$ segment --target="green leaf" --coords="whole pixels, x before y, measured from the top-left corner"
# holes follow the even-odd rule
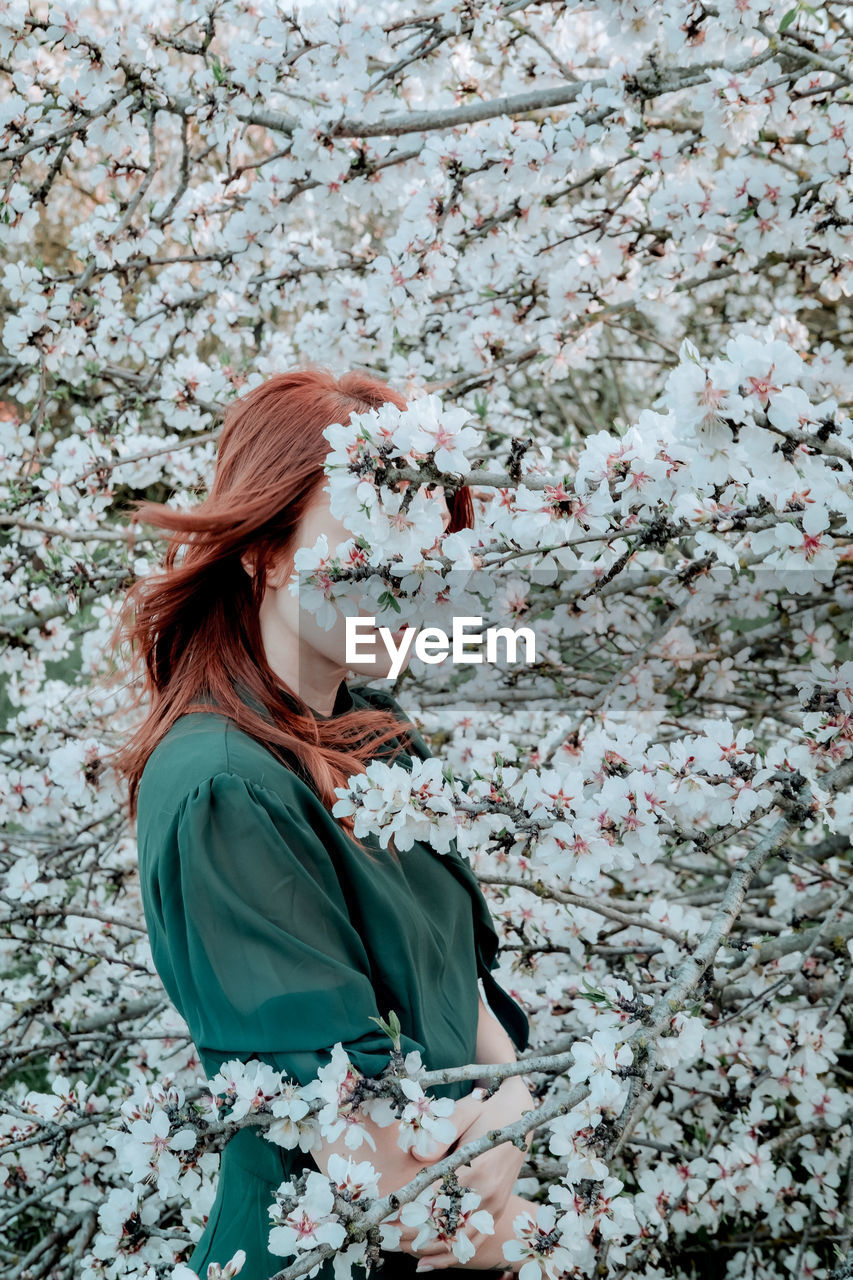
[[[401,613],[401,609],[397,600],[389,590],[381,594],[378,598],[379,603],[386,607],[390,607],[398,613]]]
[[[394,1010],[390,1010],[387,1023],[383,1018],[370,1016],[369,1020],[375,1021],[386,1034],[392,1039],[395,1051],[400,1051],[400,1041],[401,1025],[398,1016]]]
[[[608,998],[606,993],[598,989],[590,984],[584,976],[582,980],[585,990],[579,993],[581,997],[589,1000],[594,1003],[608,1003]]]
[[[796,18],[799,11],[799,6],[795,6],[784,15],[778,27],[778,33],[784,33]]]

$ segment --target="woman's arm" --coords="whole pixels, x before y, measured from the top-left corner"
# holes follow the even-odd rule
[[[336,1152],[344,1156],[354,1154],[356,1159],[369,1159],[379,1173],[378,1187],[381,1197],[401,1188],[427,1164],[436,1162],[447,1154],[450,1145],[426,1159],[409,1154],[396,1145],[400,1122],[381,1128],[368,1118],[363,1116],[362,1121],[376,1141],[377,1151],[352,1152],[346,1147],[343,1135],[333,1143],[325,1141],[311,1150],[310,1154],[320,1169],[327,1174],[329,1157]],[[505,1269],[499,1280],[506,1280],[520,1269],[520,1263],[507,1264],[502,1251],[503,1242],[514,1239],[514,1219],[518,1213],[526,1211],[536,1215],[537,1204],[518,1196],[510,1194],[501,1211],[494,1214],[494,1234],[485,1236],[475,1231],[470,1237],[477,1253],[468,1266],[473,1270]],[[421,1230],[420,1226],[406,1226],[395,1216],[392,1224],[400,1230],[400,1241],[391,1252],[400,1252],[425,1261],[417,1270],[442,1269],[461,1265],[447,1243],[436,1241],[416,1252],[412,1243]],[[474,1108],[488,1106],[479,1100],[467,1096],[455,1103],[453,1119],[459,1128],[467,1115],[474,1114]],[[439,1185],[436,1181],[432,1189],[437,1190]],[[473,1166],[459,1166],[462,1170]]]
[[[486,1004],[481,993],[480,998],[475,1062],[483,1064],[492,1064],[516,1062],[517,1058],[514,1044],[505,1029]],[[535,1099],[519,1074],[502,1081],[493,1098],[501,1097],[504,1107],[517,1110],[512,1118],[517,1119],[527,1110],[535,1107]],[[488,1087],[489,1082],[486,1077],[480,1077],[474,1082],[476,1086]],[[525,1145],[529,1149],[530,1135]],[[509,1119],[502,1123],[510,1123]]]
[[[489,1130],[505,1126],[519,1119],[526,1111],[535,1110],[535,1099],[520,1075],[514,1075],[502,1081],[499,1088],[483,1104],[482,1112],[474,1117],[472,1123],[462,1134],[457,1145],[468,1142]],[[480,994],[475,1062],[491,1065],[518,1061],[515,1046],[505,1029],[488,1007]],[[513,1166],[521,1167],[532,1138],[532,1133],[527,1133],[524,1152],[505,1143],[476,1158],[470,1166],[462,1166],[462,1169],[489,1168],[502,1170],[500,1182],[505,1191],[505,1199],[510,1194],[516,1175],[510,1173]],[[486,1088],[489,1084],[488,1077],[479,1077],[474,1085]]]
[[[492,1012],[484,1000],[481,990],[479,1001],[479,1012],[475,1062],[485,1064],[507,1063],[517,1061],[515,1046],[504,1027]],[[488,1085],[488,1080],[479,1077],[474,1084],[484,1087]]]
[[[502,1082],[500,1088],[485,1102],[477,1095],[469,1094],[456,1101],[452,1118],[458,1137],[427,1158],[417,1156],[398,1146],[399,1122],[381,1128],[366,1115],[359,1118],[376,1143],[376,1150],[347,1148],[343,1134],[334,1142],[323,1141],[309,1152],[322,1172],[327,1172],[330,1154],[336,1153],[370,1161],[379,1173],[379,1193],[384,1196],[404,1186],[426,1165],[437,1163],[450,1151],[490,1131],[513,1123],[526,1111],[535,1109],[535,1101],[519,1075]],[[524,1151],[507,1143],[503,1143],[455,1170],[459,1181],[477,1190],[482,1196],[481,1207],[490,1209],[497,1222],[504,1215],[509,1202],[517,1199],[512,1192],[531,1139],[528,1134]],[[490,1064],[517,1061],[514,1044],[480,996],[475,1062]],[[395,1225],[401,1225],[400,1251],[413,1254],[412,1243],[421,1228],[403,1226],[395,1218]],[[445,1250],[433,1248],[429,1261],[440,1266]],[[478,1236],[474,1244],[485,1246],[485,1239]],[[474,1081],[473,1088],[488,1081]]]
[[[512,1214],[508,1217],[509,1207],[528,1208],[530,1203],[512,1194],[532,1138],[532,1131],[525,1136],[523,1149],[506,1141],[477,1156],[468,1164],[459,1166],[456,1171],[459,1182],[479,1192],[481,1199],[479,1207],[490,1211],[495,1222],[495,1236],[491,1237],[475,1232],[471,1238],[477,1256],[472,1261],[472,1267],[490,1267],[502,1261],[502,1253],[494,1253],[498,1244],[513,1237]],[[481,1111],[461,1134],[456,1145],[461,1146],[493,1130],[502,1128],[517,1121],[525,1112],[535,1110],[535,1100],[519,1074],[503,1080],[493,1095],[484,1101]],[[490,1065],[517,1061],[515,1047],[503,1026],[490,1011],[481,994],[476,1049],[476,1062]],[[423,1251],[428,1264],[436,1268],[459,1265],[446,1243],[436,1242]],[[487,1087],[488,1080],[481,1076],[475,1084]]]
[[[519,1210],[532,1208],[535,1213],[535,1205],[513,1194],[515,1184],[533,1135],[527,1134],[523,1149],[505,1141],[456,1169],[459,1183],[477,1191],[481,1197],[479,1208],[488,1210],[494,1218],[495,1236],[487,1236],[475,1231],[470,1238],[476,1252],[470,1268],[488,1269],[504,1262],[499,1247],[503,1241],[513,1238],[512,1220]],[[535,1110],[535,1100],[520,1076],[513,1076],[504,1081],[491,1097],[482,1102],[452,1147],[460,1147],[487,1133],[514,1123],[527,1111]],[[517,1061],[515,1047],[502,1025],[490,1011],[481,994],[475,1062],[489,1064]],[[446,1242],[436,1241],[421,1251],[427,1268],[459,1267],[459,1263]],[[400,1248],[409,1253],[420,1228],[403,1225]],[[482,1077],[474,1085],[484,1086],[489,1082]],[[463,1098],[456,1106],[460,1107],[469,1099]]]

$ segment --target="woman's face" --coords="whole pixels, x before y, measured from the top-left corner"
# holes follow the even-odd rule
[[[393,616],[386,611],[376,619],[376,626],[359,628],[358,643],[361,654],[369,655],[358,661],[347,659],[346,617],[339,609],[332,628],[324,630],[316,615],[301,605],[299,595],[289,589],[289,582],[297,578],[293,568],[293,554],[297,549],[313,547],[320,535],[325,535],[330,553],[354,535],[330,512],[330,494],[323,484],[316,494],[298,527],[291,551],[275,569],[269,569],[260,615],[263,638],[270,666],[292,687],[311,689],[313,680],[327,676],[336,683],[348,671],[371,678],[388,677],[395,655],[387,647],[379,633],[378,627],[394,627]],[[423,485],[423,489],[439,507],[445,531],[450,523],[451,516],[442,487]],[[391,634],[394,646],[399,649],[403,627]],[[355,582],[346,585],[352,599],[357,602]],[[414,647],[410,644],[401,670],[409,664]],[[368,608],[358,608],[361,617],[373,616]]]

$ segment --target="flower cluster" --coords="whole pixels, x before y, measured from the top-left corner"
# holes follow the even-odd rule
[[[494,1220],[491,1213],[478,1207],[482,1198],[476,1191],[467,1190],[457,1197],[441,1190],[427,1191],[401,1207],[399,1217],[404,1226],[419,1228],[411,1246],[416,1251],[423,1249],[425,1245],[437,1242],[447,1245],[462,1267],[475,1257],[476,1251],[468,1233],[475,1232],[489,1235],[494,1234]]]
[[[434,757],[424,761],[415,761],[412,769],[375,760],[369,763],[364,773],[352,776],[347,787],[335,789],[339,797],[331,810],[336,817],[355,815],[354,834],[359,838],[371,832],[378,832],[381,845],[386,847],[393,836],[396,848],[409,849],[416,840],[427,841],[440,852],[447,852],[457,830],[452,785],[446,780],[441,761]]]

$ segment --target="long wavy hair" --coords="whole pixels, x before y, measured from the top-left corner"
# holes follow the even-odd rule
[[[353,370],[338,378],[322,366],[308,365],[269,378],[225,407],[213,482],[205,499],[190,510],[176,510],[163,503],[135,501],[130,519],[172,531],[160,570],[136,582],[125,595],[111,640],[114,655],[123,645],[127,657],[119,660],[138,690],[130,710],[145,704],[145,719],[109,761],[126,784],[130,818],[136,818],[139,783],[147,760],[158,743],[181,716],[214,708],[305,777],[329,812],[350,775],[361,772],[382,745],[397,737],[390,759],[411,745],[407,733],[414,725],[378,708],[356,710],[318,721],[305,702],[268,665],[258,618],[268,571],[290,548],[300,520],[327,477],[322,467],[330,448],[322,433],[326,426],[389,402],[405,410],[403,395],[374,377]],[[463,486],[448,496],[451,532],[474,525],[471,491]],[[354,840],[353,817],[337,820]],[[249,575],[242,562],[246,555],[256,570]]]

